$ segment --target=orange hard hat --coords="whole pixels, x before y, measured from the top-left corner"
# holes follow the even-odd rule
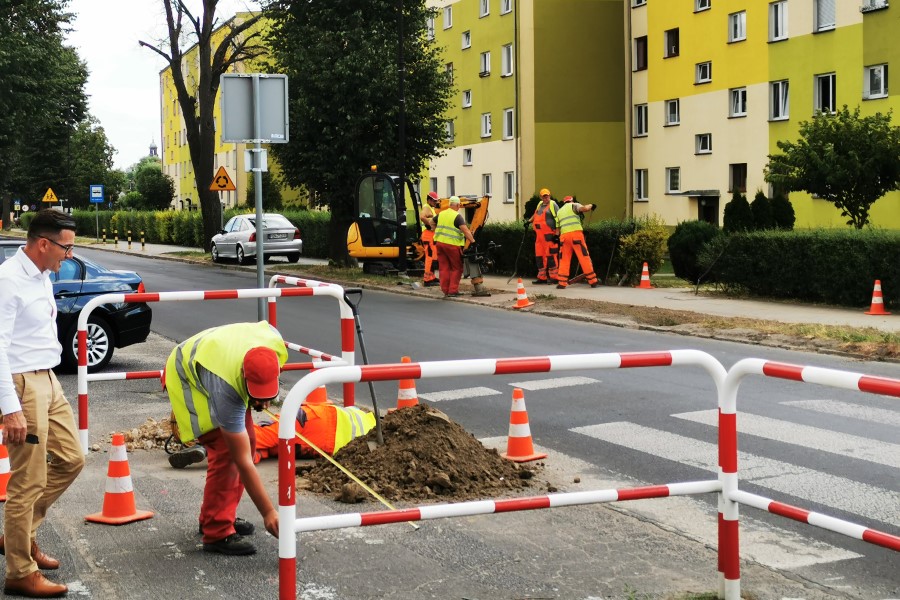
[[[544,188],[540,190],[539,195],[542,197],[546,195],[546,196],[550,196],[551,194],[550,190],[546,188]]]

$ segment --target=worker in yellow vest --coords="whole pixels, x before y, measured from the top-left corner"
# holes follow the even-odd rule
[[[243,537],[253,532],[253,524],[243,520],[236,520],[236,510],[245,488],[262,517],[266,530],[274,536],[278,536],[278,514],[267,494],[253,462],[255,440],[254,425],[250,409],[263,410],[279,395],[279,371],[288,359],[283,337],[266,321],[255,323],[235,323],[207,329],[187,339],[174,349],[167,360],[163,378],[182,441],[186,443],[196,440],[205,448],[208,455],[207,475],[199,519],[204,551],[233,555],[255,554],[255,546]]]
[[[463,250],[466,242],[475,243],[474,237],[466,224],[463,216],[459,214],[460,200],[457,196],[452,196],[449,200],[449,206],[439,212],[434,238],[438,253],[440,286],[445,298],[460,296],[459,285],[463,272]]]
[[[556,214],[560,233],[561,255],[560,265],[558,271],[558,282],[557,289],[565,289],[568,284],[572,256],[575,254],[590,286],[595,289],[599,284],[589,254],[579,214],[595,209],[595,204],[582,205],[574,201],[572,196],[565,196],[563,205]]]

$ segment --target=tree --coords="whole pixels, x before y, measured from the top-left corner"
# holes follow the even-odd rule
[[[104,184],[106,198],[116,198],[122,189],[120,179],[112,174],[115,149],[109,144],[104,130],[94,117],[90,116],[77,125],[71,138],[67,160],[68,178],[71,184],[67,197],[70,206],[84,208],[90,206],[89,187],[93,184]]]
[[[276,211],[282,209],[281,186],[277,179],[272,175],[271,171],[262,172],[262,207],[263,211]],[[250,207],[255,207],[255,177],[249,177],[246,195],[246,205]]]
[[[346,246],[346,232],[353,218],[354,183],[374,163],[384,172],[420,173],[445,143],[445,123],[452,87],[438,49],[426,34],[427,18],[432,14],[423,0],[343,0],[339,2],[295,2],[288,0],[273,0],[268,9],[273,25],[267,39],[277,64],[277,71],[288,74],[291,133],[290,143],[272,147],[288,186],[308,188],[315,204],[330,207],[329,255],[336,265],[350,264]],[[398,45],[401,5],[402,12],[405,95],[405,151],[401,166],[399,123],[400,119]]]
[[[220,24],[216,18],[216,10],[219,0],[202,0],[202,14],[195,17],[182,0],[161,0],[165,10],[168,38],[154,45],[141,40],[139,44],[155,52],[164,58],[171,70],[174,85],[184,121],[186,134],[202,215],[204,234],[203,245],[208,251],[211,238],[219,231],[221,224],[221,207],[217,192],[209,190],[214,175],[215,123],[213,116],[221,75],[227,72],[236,64],[251,60],[264,53],[265,49],[258,44],[259,37],[254,28],[262,15],[258,14],[245,20],[232,19]],[[190,65],[184,63],[184,45],[187,40],[196,43],[198,56]],[[212,42],[213,32],[220,26],[224,28],[220,42],[213,48]],[[196,71],[184,72],[183,66],[189,68],[196,65]],[[190,32],[184,32],[185,22]]]
[[[774,226],[780,229],[787,230],[793,230],[795,221],[795,213],[791,203],[784,195],[778,194],[770,200],[771,204]]]
[[[870,206],[889,191],[900,189],[900,129],[891,125],[891,113],[860,117],[860,107],[851,112],[846,106],[834,113],[817,113],[812,120],[800,122],[800,137],[796,142],[778,141],[777,146],[784,154],[770,155],[765,174],[767,180],[789,191],[804,191],[832,202],[848,220],[847,224],[859,229],[868,224]]]
[[[723,231],[727,233],[746,231],[754,230],[754,220],[752,211],[745,195],[736,190],[733,193],[732,200],[727,203],[724,209],[723,216]]]
[[[754,229],[759,230],[765,230],[774,228],[774,223],[772,209],[770,201],[760,189],[750,204],[754,225]]]
[[[175,193],[175,187],[172,178],[162,172],[159,165],[150,163],[135,173],[135,189],[141,196],[144,210],[168,210],[173,200]]]

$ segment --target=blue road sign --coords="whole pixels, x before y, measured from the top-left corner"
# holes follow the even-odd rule
[[[99,204],[104,202],[104,185],[99,185],[92,184],[90,187],[90,202]]]

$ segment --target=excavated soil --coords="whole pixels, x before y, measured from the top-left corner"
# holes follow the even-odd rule
[[[496,450],[485,448],[477,439],[439,410],[421,403],[415,406],[392,412],[382,419],[384,445],[377,446],[375,429],[353,441],[338,452],[335,459],[384,498],[395,501],[459,501],[507,495],[537,485],[531,480],[543,465],[539,463],[519,464],[501,457]],[[352,503],[372,498],[331,463],[321,460],[297,480],[298,488],[316,493],[332,495],[335,500]]]

